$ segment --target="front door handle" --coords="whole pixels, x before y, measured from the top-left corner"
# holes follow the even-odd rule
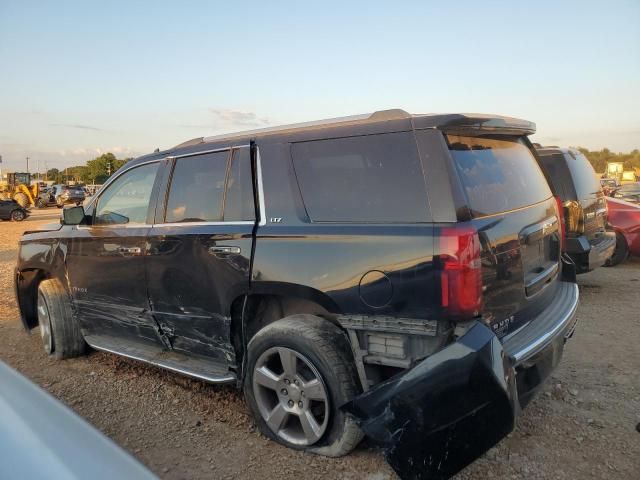
[[[213,246],[208,248],[208,252],[213,255],[228,254],[239,254],[242,252],[241,251],[240,247],[234,246]]]
[[[139,247],[121,247],[118,249],[119,253],[131,255],[141,255],[142,251],[143,250]]]

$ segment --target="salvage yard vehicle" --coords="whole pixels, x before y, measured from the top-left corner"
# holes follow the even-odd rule
[[[615,233],[606,230],[607,220],[607,206],[605,194],[592,166],[588,160],[580,151],[570,148],[536,146],[540,165],[559,204],[562,208],[561,215],[563,219],[563,251],[567,252],[575,264],[578,273],[588,272],[602,265],[613,255],[616,243]]]
[[[634,183],[628,183],[623,185],[614,191],[612,196],[617,199],[620,199],[629,202],[640,204],[640,182]]]
[[[6,220],[21,221],[27,218],[30,213],[13,199],[5,200],[0,200],[0,220]]]
[[[241,389],[262,433],[285,446],[331,456],[344,455],[356,447],[364,433],[384,447],[386,459],[401,477],[430,478],[453,475],[514,429],[515,419],[559,362],[566,342],[575,328],[578,299],[574,264],[561,251],[561,223],[557,204],[538,165],[528,136],[536,131],[534,123],[507,117],[463,114],[411,115],[399,109],[358,116],[197,139],[126,163],[85,206],[64,208],[62,225],[45,232],[27,232],[21,239],[14,284],[25,329],[39,327],[46,353],[60,359],[84,354],[87,346],[143,361],[214,383],[233,382]]]
[[[614,229],[616,236],[616,247],[614,252],[606,264],[608,266],[614,266],[624,261],[629,255],[640,256],[640,205],[613,198],[607,198],[607,202],[609,215],[608,217],[609,225]]]

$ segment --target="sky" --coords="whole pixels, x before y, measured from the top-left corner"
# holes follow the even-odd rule
[[[538,130],[532,140],[547,144],[627,151],[640,147],[640,0],[580,1],[386,1],[340,2],[107,1],[58,1],[0,0],[0,152],[5,170],[26,170],[26,156],[30,157],[30,170],[78,165],[108,150],[123,158],[171,147],[191,138],[274,125],[400,108],[413,113],[473,112],[504,114],[536,122]]]

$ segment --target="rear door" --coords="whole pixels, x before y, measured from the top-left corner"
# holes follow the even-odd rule
[[[165,341],[172,349],[182,353],[204,356],[224,364],[233,363],[235,359],[230,337],[230,309],[232,301],[248,291],[253,232],[255,220],[254,192],[250,148],[247,146],[182,156],[175,158],[166,196],[159,204],[154,225],[148,237],[147,284],[151,308]]]
[[[552,299],[559,270],[560,240],[557,207],[546,180],[535,159],[528,141],[521,137],[501,135],[476,137],[472,136],[447,135],[447,140],[461,194],[469,210],[470,222],[479,234],[481,244],[482,280],[484,295],[483,316],[490,321],[496,334],[501,337],[516,330],[543,309]]]

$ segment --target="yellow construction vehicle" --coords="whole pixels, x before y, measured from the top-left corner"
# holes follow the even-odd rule
[[[6,198],[12,198],[24,208],[35,206],[40,192],[40,189],[38,184],[31,185],[31,174],[22,172],[20,173],[7,173],[7,181],[2,186],[2,191],[0,195]]]

